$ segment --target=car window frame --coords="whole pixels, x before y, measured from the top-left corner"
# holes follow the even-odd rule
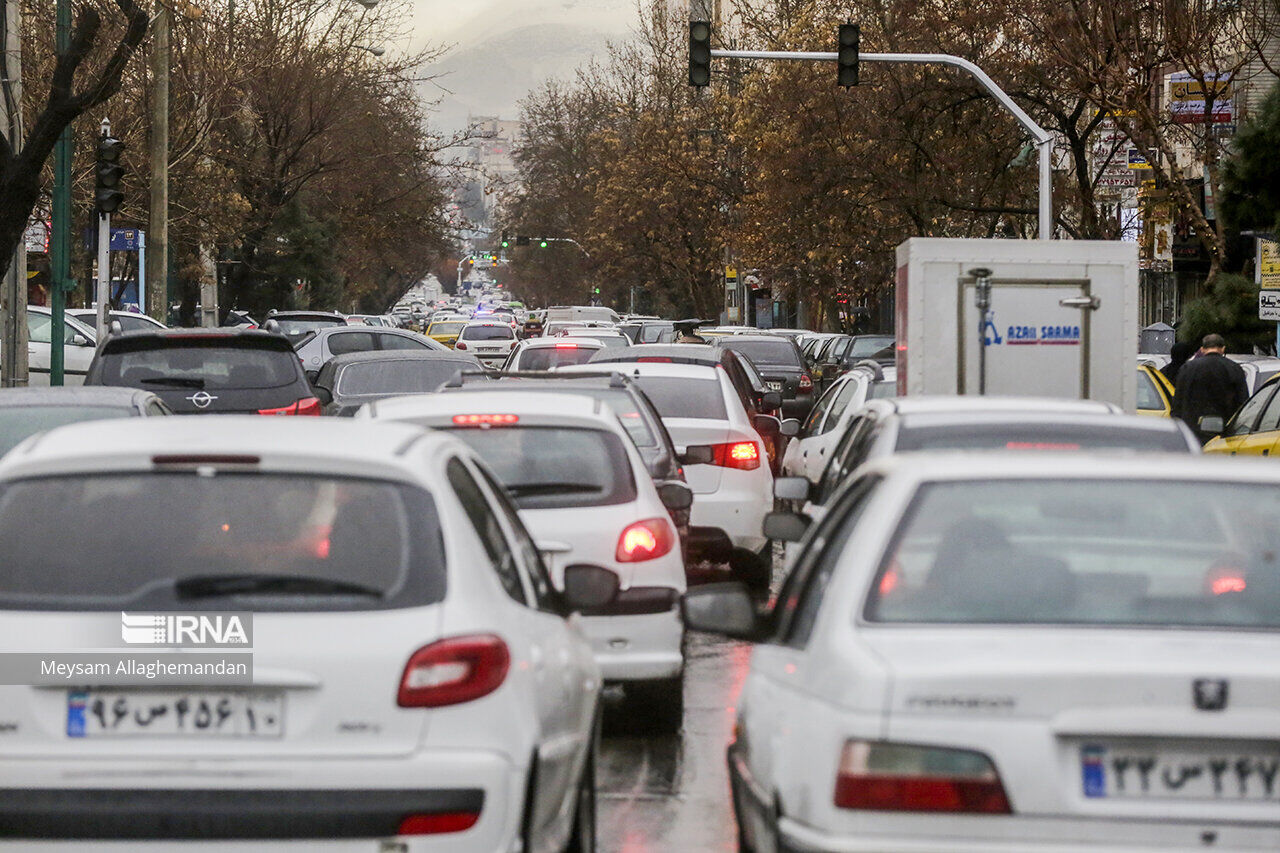
[[[1251,434],[1274,432],[1280,430],[1280,394],[1275,393],[1274,388],[1280,387],[1280,383],[1271,383],[1268,387],[1273,389],[1272,397],[1266,402],[1253,427]],[[1269,413],[1276,412],[1275,422],[1269,428],[1266,424]]]
[[[491,505],[492,498],[481,484],[480,480],[461,456],[453,455],[445,462],[445,477],[464,512],[489,561],[499,586],[512,601],[527,607],[533,607],[533,593],[520,567],[515,550],[505,531],[501,516]],[[457,476],[465,479],[468,486],[474,490],[479,497],[479,504],[488,512],[497,528],[497,539],[505,550],[505,560],[493,552],[491,538],[481,527],[458,486],[454,472],[459,472]],[[504,572],[504,565],[508,561],[514,573],[514,577],[520,589],[519,599],[508,582],[509,574]]]
[[[561,595],[553,581],[535,541],[525,525],[508,493],[486,467],[472,464],[483,486],[489,487],[495,505],[500,509],[499,520],[504,523],[516,558],[516,565],[524,580],[527,595],[531,596],[534,609],[551,614],[563,616],[566,612]]]
[[[1275,395],[1276,389],[1280,388],[1280,382],[1273,386],[1261,388],[1251,396],[1232,417],[1224,431],[1224,437],[1239,437],[1253,434],[1257,425],[1266,409]],[[1269,394],[1265,400],[1261,400],[1257,413],[1252,416],[1248,425],[1240,429],[1239,417],[1244,414],[1252,403]]]

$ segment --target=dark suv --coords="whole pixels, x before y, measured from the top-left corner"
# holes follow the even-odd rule
[[[228,414],[319,415],[322,409],[306,378],[299,360],[286,336],[259,330],[220,328],[216,329],[177,329],[131,332],[110,336],[102,343],[88,369],[85,385],[132,387],[154,392],[177,414]]]
[[[730,350],[745,356],[752,361],[765,381],[768,389],[782,393],[782,414],[788,418],[805,419],[814,404],[814,385],[801,352],[792,339],[779,335],[727,335],[715,340],[713,346]]]

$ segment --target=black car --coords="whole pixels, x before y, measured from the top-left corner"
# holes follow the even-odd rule
[[[767,389],[781,392],[783,416],[804,420],[814,405],[814,384],[799,349],[792,339],[779,335],[726,335],[715,340],[713,346],[734,351],[750,359],[767,384]]]
[[[434,392],[462,370],[483,371],[483,366],[474,356],[450,351],[423,350],[419,351],[401,350],[347,353],[333,357],[320,368],[314,384],[314,393],[323,406],[325,415],[352,416],[360,406],[375,400],[398,395]]]
[[[171,411],[158,396],[150,392],[128,388],[76,387],[50,387],[46,388],[14,388],[0,390],[0,457],[29,436],[63,425],[93,420],[170,415]]]
[[[85,386],[112,386],[137,388],[156,393],[175,414],[233,414],[318,415],[322,412],[288,338],[266,331],[222,327],[215,329],[175,329],[124,333],[111,336],[101,344],[87,371]]]
[[[817,355],[815,366],[815,382],[819,394],[854,365],[866,360],[874,360],[886,367],[895,363],[894,337],[890,335],[840,335],[827,341]]]

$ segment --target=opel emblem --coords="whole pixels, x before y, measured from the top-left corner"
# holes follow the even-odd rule
[[[1229,692],[1229,686],[1226,679],[1198,679],[1193,682],[1193,698],[1195,707],[1200,710],[1207,711],[1223,711],[1227,705]]]
[[[192,395],[185,398],[198,408],[203,409],[207,408],[217,397],[209,394],[205,391],[201,390]]]

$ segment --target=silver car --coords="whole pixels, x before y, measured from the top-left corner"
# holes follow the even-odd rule
[[[304,335],[294,346],[305,371],[313,378],[323,364],[334,356],[353,352],[394,351],[449,350],[445,346],[423,335],[400,329],[364,326],[336,326],[318,329]]]

